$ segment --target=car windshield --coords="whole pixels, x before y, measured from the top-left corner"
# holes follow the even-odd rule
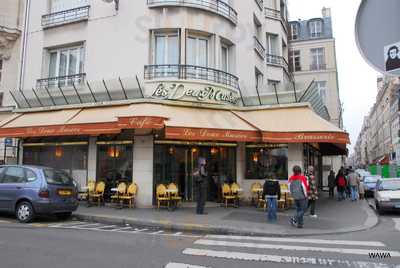
[[[365,177],[364,182],[367,183],[376,183],[379,178],[380,177]]]
[[[51,169],[44,169],[43,171],[47,182],[48,184],[65,185],[73,185],[73,181],[71,177],[65,172],[61,170]]]
[[[379,191],[395,191],[400,190],[400,180],[390,180],[386,181],[382,181],[382,182],[379,187]]]

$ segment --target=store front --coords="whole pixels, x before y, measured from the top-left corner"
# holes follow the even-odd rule
[[[208,190],[207,200],[213,202],[217,202],[221,200],[220,191],[222,184],[236,182],[236,144],[225,144],[197,143],[193,142],[189,145],[181,144],[175,142],[159,141],[155,141],[154,152],[154,190],[157,184],[164,184],[175,183],[178,187],[183,199],[188,202],[196,200],[195,192],[195,184],[193,180],[193,170],[198,167],[198,162],[200,157],[205,158],[207,162],[207,169],[209,176]]]

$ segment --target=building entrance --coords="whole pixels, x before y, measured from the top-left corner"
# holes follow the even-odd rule
[[[193,171],[198,165],[199,158],[204,157],[207,161],[208,180],[207,189],[207,201],[216,202],[220,201],[220,188],[223,182],[230,183],[236,181],[236,148],[233,144],[229,147],[220,145],[216,146],[206,145],[201,145],[157,144],[157,141],[154,148],[154,197],[155,191],[157,185],[162,183],[166,185],[173,183],[177,184],[180,194],[186,202],[196,201],[196,186],[193,180]]]

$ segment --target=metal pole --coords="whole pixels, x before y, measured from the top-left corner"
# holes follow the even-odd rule
[[[41,101],[40,100],[40,99],[37,94],[34,88],[32,88],[32,90],[39,103],[41,106],[42,107],[44,107]]]
[[[243,106],[247,106],[246,105],[244,101],[243,96],[239,85],[238,89],[242,102]]]
[[[11,90],[10,92],[9,90],[10,94],[17,105],[18,107],[18,103],[19,104],[17,100]]]
[[[306,94],[307,92],[308,94],[308,92],[313,84],[314,84],[315,79],[314,78],[304,93],[300,98],[298,102],[301,102],[303,98]]]
[[[136,79],[140,92],[142,96],[143,99],[144,97],[144,96],[140,83],[138,78],[136,74]]]
[[[105,82],[103,78],[102,82],[103,80],[103,84],[105,88],[110,101],[112,101],[112,99],[107,87]]]
[[[45,88],[54,106],[55,104],[56,106],[56,104],[52,96],[49,91],[49,90],[45,85]]]
[[[128,99],[126,92],[120,77],[118,77],[122,90],[124,94],[125,99]]]
[[[276,86],[276,83],[273,83],[274,88],[277,102],[277,104],[281,104],[279,102],[279,98]]]
[[[66,98],[59,84],[58,83],[58,88],[60,91],[66,103],[66,104],[70,104],[69,103]]]
[[[261,98],[259,93],[258,86],[256,86],[256,90],[260,105],[262,105]]]
[[[22,90],[19,90],[21,94],[26,102],[29,108],[33,108],[32,107],[25,96]]]
[[[296,81],[291,82],[293,83],[293,89],[295,98],[295,102],[298,102],[297,97],[296,89],[295,82]]]
[[[95,102],[97,102],[97,101],[93,92],[90,86],[89,82],[86,82],[88,88]]]
[[[72,84],[76,94],[77,94],[78,98],[80,102],[81,104],[82,102],[82,100],[75,86],[75,84],[73,80]]]

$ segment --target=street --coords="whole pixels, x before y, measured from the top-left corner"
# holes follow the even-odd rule
[[[66,222],[54,221],[54,219],[44,219],[28,225],[19,224],[11,217],[1,215],[0,222],[0,257],[2,261],[1,267],[8,268],[31,267],[52,267],[56,268],[71,267],[179,267],[214,267],[298,267],[300,263],[302,267],[400,267],[400,214],[386,214],[380,217],[380,224],[371,230],[338,235],[294,237],[259,237],[193,234],[130,226],[120,226],[71,220]]]

